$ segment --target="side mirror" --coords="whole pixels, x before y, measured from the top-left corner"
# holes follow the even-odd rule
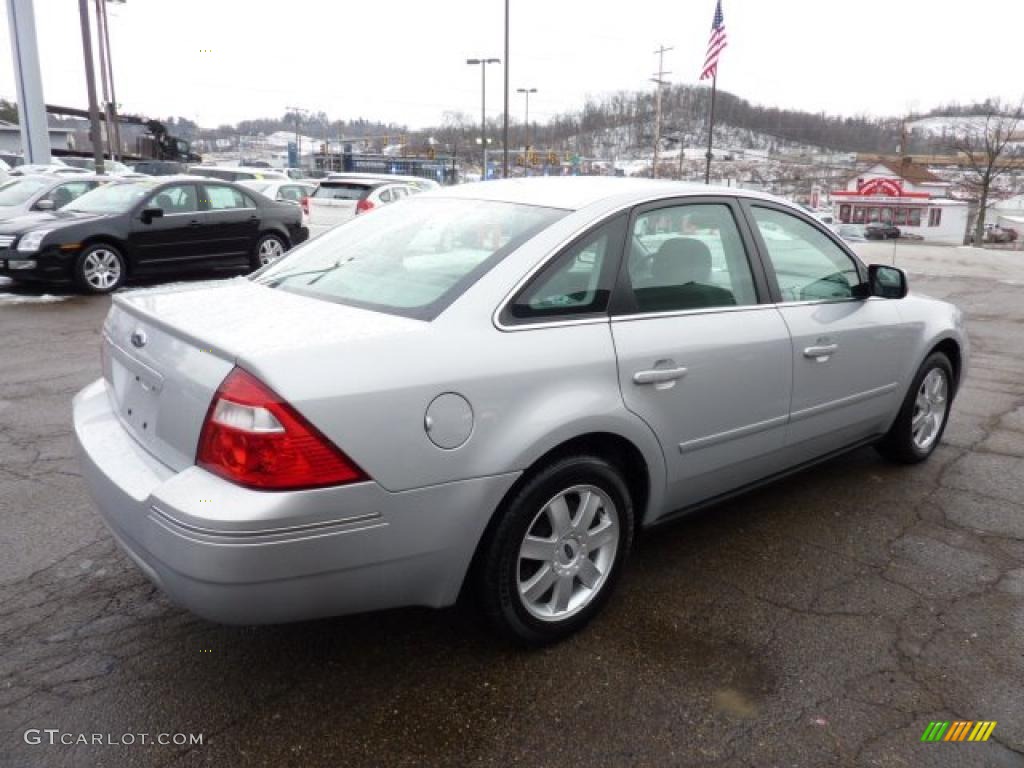
[[[34,206],[35,210],[42,211],[50,211],[55,210],[55,205],[53,200],[47,199],[40,199]]]
[[[895,267],[874,264],[869,266],[869,295],[883,298],[896,299],[902,299],[907,295],[908,291],[907,277],[904,271]]]
[[[163,209],[156,207],[150,207],[142,210],[140,218],[144,224],[150,224],[154,218],[161,218],[165,215]]]

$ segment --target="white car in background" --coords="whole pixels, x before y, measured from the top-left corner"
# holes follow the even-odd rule
[[[10,171],[9,175],[13,177],[21,176],[47,174],[68,175],[73,175],[90,174],[88,170],[67,165],[54,158],[52,163],[46,164],[26,164],[20,165]]]
[[[327,179],[334,180],[348,179],[353,180],[374,180],[400,182],[414,186],[423,191],[432,191],[441,188],[441,184],[434,180],[415,176],[404,175],[380,174],[349,172],[333,172],[328,174]]]
[[[281,202],[291,202],[297,205],[301,204],[303,198],[312,195],[316,188],[317,184],[307,181],[267,179],[257,180],[241,180],[239,184],[255,191],[273,200]]]
[[[274,180],[285,181],[289,180],[289,176],[279,170],[270,168],[237,166],[193,165],[187,171],[188,175],[219,179],[224,181],[237,182],[248,180]]]
[[[335,226],[346,222],[361,214],[420,192],[419,188],[410,184],[388,182],[377,179],[328,178],[320,182],[313,194],[306,198],[303,209],[309,218],[308,224],[312,238]]]

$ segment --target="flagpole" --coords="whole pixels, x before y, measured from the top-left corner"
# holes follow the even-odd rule
[[[713,135],[717,81],[717,65],[713,72],[711,95],[708,136],[708,145],[706,157],[705,184],[710,185],[710,173],[713,154],[712,150],[713,146]]]

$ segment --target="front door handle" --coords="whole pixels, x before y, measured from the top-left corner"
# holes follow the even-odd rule
[[[645,370],[634,373],[633,378],[633,382],[638,385],[653,384],[664,383],[677,380],[685,376],[688,368],[682,367],[658,369]]]
[[[191,220],[189,226],[192,227],[197,227],[201,226],[201,222],[198,220]]]
[[[833,344],[813,346],[806,347],[803,352],[804,356],[815,360],[819,362],[825,362],[836,352],[838,345],[834,343]]]

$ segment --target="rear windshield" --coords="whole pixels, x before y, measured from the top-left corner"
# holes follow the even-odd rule
[[[568,213],[564,210],[492,201],[415,197],[393,206],[380,208],[333,229],[290,253],[286,257],[252,277],[258,283],[349,305],[425,320],[433,319],[506,254]]]
[[[320,199],[351,200],[359,200],[366,196],[372,188],[372,185],[354,183],[338,182],[322,182],[314,193],[313,197]]]

